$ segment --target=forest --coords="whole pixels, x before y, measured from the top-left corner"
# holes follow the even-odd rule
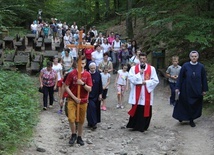
[[[209,87],[209,91],[205,97],[205,101],[211,109],[211,105],[214,101],[214,60],[214,54],[213,50],[214,40],[214,0],[137,0],[6,0],[0,0],[0,31],[4,29],[12,30],[17,28],[29,31],[30,24],[41,16],[39,14],[40,11],[42,20],[50,22],[52,18],[56,18],[71,25],[75,21],[79,26],[83,26],[88,29],[95,24],[99,30],[106,31],[110,28],[116,25],[120,25],[123,20],[126,28],[123,33],[128,39],[136,39],[145,52],[151,52],[158,48],[162,48],[171,55],[178,55],[181,59],[181,63],[188,60],[187,54],[192,50],[197,50],[200,54],[200,61],[204,63],[207,71]],[[32,109],[37,107],[33,100],[35,96],[30,100],[28,94],[36,94],[32,87],[28,93],[21,97],[19,95],[25,91],[25,87],[20,80],[19,75],[8,72],[2,72],[0,78],[2,84],[0,88],[1,100],[0,104],[2,108],[0,110],[0,119],[6,122],[0,122],[0,137],[7,137],[0,140],[0,154],[9,151],[6,149],[19,145],[20,141],[14,141],[18,136],[29,131],[27,130],[37,123],[32,121],[25,122],[21,121],[27,118],[35,120],[36,113],[29,113],[29,110],[21,111],[24,108],[15,108],[19,101],[22,102],[28,100],[29,104],[23,104],[23,106]],[[17,91],[13,90],[11,86],[15,87],[13,78],[9,78],[8,83],[4,83],[6,77],[15,77],[21,88],[16,95]],[[6,105],[12,100],[18,100],[17,103],[12,103],[8,106]],[[4,90],[8,85],[10,89],[6,93]],[[3,115],[12,111],[13,115]],[[24,78],[24,82],[28,82],[29,78]],[[135,35],[136,28],[139,33]],[[16,113],[21,115],[17,117]],[[16,121],[21,124],[15,124]],[[2,142],[8,141],[7,144]],[[212,105],[212,113],[214,108]]]
[[[200,51],[209,51],[213,44],[214,14],[214,1],[210,0],[179,0],[175,1],[165,0],[94,0],[42,0],[38,1],[34,0],[30,1],[26,0],[9,0],[5,3],[1,0],[0,7],[0,26],[12,27],[16,26],[28,28],[32,21],[38,18],[38,13],[41,9],[43,20],[48,21],[53,17],[59,19],[63,22],[66,21],[69,25],[75,20],[79,25],[88,26],[95,25],[116,18],[122,18],[128,22],[126,22],[127,30],[127,35],[129,38],[133,38],[133,32],[134,26],[138,23],[135,23],[138,18],[142,19],[144,23],[142,28],[142,32],[149,28],[156,29],[156,31],[150,34],[148,39],[149,41],[145,44],[149,47],[155,47],[151,45],[161,41],[167,43],[166,48],[172,51],[182,51],[194,48]]]
[[[0,7],[0,28],[11,27],[21,27],[29,30],[29,25],[35,20],[41,17],[44,21],[49,21],[53,18],[56,18],[71,25],[75,20],[80,26],[84,26],[86,29],[95,24],[100,30],[107,29],[116,24],[121,24],[121,21],[125,21],[125,36],[131,39],[137,39],[145,51],[150,52],[160,47],[169,52],[169,56],[176,54],[180,56],[181,62],[186,61],[186,56],[189,51],[194,50],[199,51],[200,55],[207,64],[207,69],[209,73],[208,78],[209,80],[210,92],[213,92],[213,73],[211,69],[213,65],[211,58],[213,57],[214,31],[214,1],[210,0],[178,0],[174,1],[168,0],[93,0],[39,0],[41,1],[33,0],[30,1],[26,0],[8,0],[4,2],[1,0]],[[138,37],[134,36],[134,31],[139,23],[140,25]],[[208,100],[213,99],[213,95],[208,95]],[[105,23],[111,23],[108,25]]]

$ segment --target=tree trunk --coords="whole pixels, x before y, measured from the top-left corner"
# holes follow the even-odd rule
[[[113,9],[114,7],[114,12],[117,10],[116,5],[116,1],[118,0],[114,0],[114,5]]]
[[[136,28],[137,24],[137,18],[135,14],[134,19],[134,28]]]
[[[146,16],[143,17],[144,23],[144,27],[148,26],[147,25],[147,20]]]
[[[82,12],[82,16],[84,19],[83,23],[84,25],[83,24],[84,28],[86,24],[87,26],[88,20],[88,14],[85,14],[85,16]],[[83,2],[83,6],[86,11],[87,9],[87,0],[84,0]]]
[[[99,4],[99,0],[96,0],[95,3],[95,22],[100,21],[100,13]]]
[[[127,13],[126,20],[126,30],[128,37],[128,38],[133,39],[133,35],[134,37],[133,32],[133,28],[132,19],[132,15],[128,14]],[[132,8],[132,0],[127,0],[127,8],[128,8],[127,12],[129,12]]]
[[[93,17],[90,13],[92,12],[92,7],[88,7],[91,6],[92,6],[91,1],[92,0],[89,0],[88,2],[87,9],[89,10],[89,14],[88,18],[89,16],[88,22],[89,20],[89,23],[93,21],[94,15]]]
[[[105,0],[106,9],[105,16],[106,20],[109,16],[110,12],[110,0]]]
[[[207,0],[207,11],[211,11],[211,0]]]
[[[120,0],[114,0],[114,11],[118,11],[119,1]]]

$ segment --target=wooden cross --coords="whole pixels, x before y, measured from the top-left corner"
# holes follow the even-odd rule
[[[78,66],[77,64],[78,69],[77,67],[78,73],[78,79],[81,79],[81,73],[82,69],[81,71],[82,67],[81,69],[82,55],[83,57],[82,49],[89,48],[94,48],[94,46],[90,45],[86,45],[84,44],[83,46],[82,41],[82,37],[83,31],[79,31],[79,40],[78,45],[70,44],[67,45],[67,47],[72,48],[76,48],[78,51],[78,64],[77,62]],[[80,98],[80,90],[81,88],[79,84],[77,87],[77,98],[81,99]],[[79,104],[77,104],[77,111],[76,122],[79,122]]]

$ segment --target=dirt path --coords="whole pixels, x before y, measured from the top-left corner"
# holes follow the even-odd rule
[[[155,101],[153,108],[153,116],[149,130],[143,133],[130,131],[122,127],[128,122],[128,116],[127,112],[130,108],[130,105],[126,104],[124,109],[116,109],[116,95],[113,86],[115,75],[112,75],[111,81],[111,85],[109,89],[109,96],[107,100],[107,111],[102,112],[102,121],[98,126],[97,131],[92,131],[85,126],[83,139],[86,143],[85,146],[76,145],[72,147],[68,145],[70,134],[68,123],[65,115],[58,115],[57,111],[59,107],[57,103],[55,104],[53,108],[46,111],[42,111],[40,117],[40,121],[36,128],[35,135],[32,141],[28,147],[18,153],[18,155],[39,155],[43,154],[54,155],[68,154],[81,155],[126,155],[192,155],[214,155],[214,116],[210,118],[203,115],[202,117],[196,120],[196,127],[192,128],[186,123],[179,123],[171,117],[172,113],[173,107],[168,104],[169,91],[168,87],[163,87],[162,80],[156,90]],[[37,147],[45,149],[45,152],[37,152]],[[126,102],[129,94],[126,92]]]

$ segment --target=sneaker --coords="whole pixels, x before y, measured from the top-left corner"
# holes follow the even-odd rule
[[[76,134],[72,134],[71,139],[70,137],[69,144],[72,145],[73,145],[77,139],[77,135]]]
[[[84,145],[84,141],[82,140],[81,136],[78,136],[77,139],[77,144],[80,144],[82,147]]]
[[[56,113],[61,114],[62,114],[62,110],[61,109]]]
[[[104,105],[102,108],[103,111],[106,111],[107,109]]]
[[[122,105],[119,107],[122,109],[124,109],[124,106]]]
[[[47,107],[43,107],[43,110],[47,110]]]
[[[49,108],[52,108],[54,106],[50,105],[49,104]]]
[[[120,105],[118,103],[116,107],[118,110],[120,107]]]

